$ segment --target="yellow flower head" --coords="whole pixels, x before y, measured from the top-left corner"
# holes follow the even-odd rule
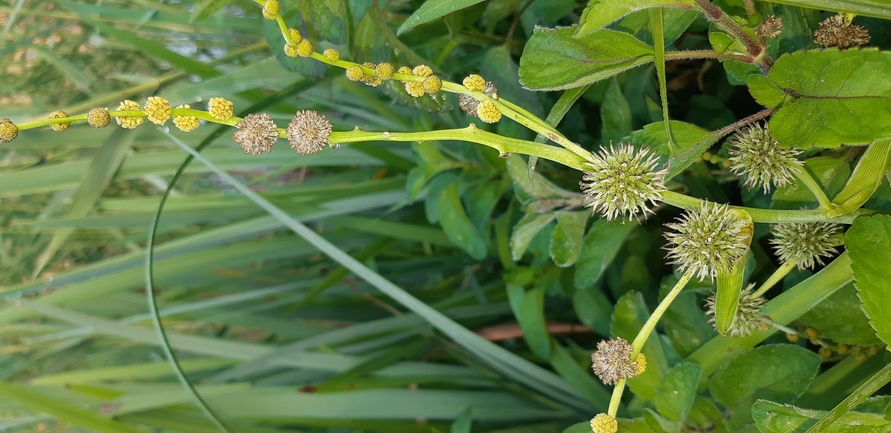
[[[427,94],[434,94],[440,91],[442,87],[442,82],[440,78],[434,75],[429,75],[431,76],[426,77],[422,84],[424,89]]]
[[[363,69],[358,65],[354,65],[347,68],[345,72],[347,78],[351,81],[359,81],[363,79],[365,75]]]
[[[329,48],[325,50],[324,49],[323,55],[329,60],[333,62],[340,60],[340,54],[338,50],[330,48]]]
[[[615,418],[604,413],[600,413],[590,420],[590,425],[593,433],[616,433],[618,430],[618,423]]]
[[[97,107],[92,109],[88,113],[87,121],[89,125],[95,128],[99,128],[107,126],[110,122],[110,116],[107,108],[101,108]]]
[[[68,123],[56,123],[51,125],[52,130],[59,132],[65,131],[69,128],[70,124]],[[58,110],[51,113],[49,117],[50,119],[59,118],[67,118],[69,115],[65,111]]]
[[[486,100],[481,102],[477,108],[477,115],[483,122],[490,123],[496,123],[501,119],[502,115],[498,110],[496,106],[492,100]]]
[[[208,102],[208,113],[214,118],[220,120],[226,120],[233,116],[234,112],[234,106],[233,102],[221,97],[210,98]]]
[[[301,57],[309,57],[313,54],[314,50],[313,45],[308,39],[302,39],[297,45],[297,54]]]
[[[143,117],[121,117],[119,116],[115,118],[118,125],[126,129],[133,129],[142,124],[144,120]],[[119,106],[118,111],[125,111],[142,110],[137,102],[130,100],[124,100]]]
[[[295,44],[299,43],[299,42],[303,39],[301,34],[298,29],[293,28],[289,28],[288,31],[289,42]]]
[[[166,121],[170,119],[172,109],[168,100],[161,97],[149,97],[144,107],[147,118],[152,122],[158,125],[163,125]]]
[[[0,143],[6,143],[10,142],[16,138],[18,134],[18,128],[10,119],[6,118],[0,118]]]
[[[289,57],[294,58],[298,57],[298,51],[296,46],[292,45],[286,44],[283,48],[284,53]]]
[[[472,91],[478,92],[482,92],[485,90],[486,82],[480,75],[472,74],[463,79],[463,85],[467,88]]]
[[[405,74],[407,75],[412,74],[412,70],[410,67],[406,66],[400,66],[402,67],[398,68],[397,73],[401,74]]]
[[[265,0],[262,10],[263,17],[268,20],[274,20],[281,10],[280,5],[278,0]]]
[[[184,116],[174,116],[173,121],[174,125],[179,129],[184,132],[190,132],[196,129],[200,126],[200,122],[198,120],[195,116],[188,115]],[[181,105],[175,108],[179,109],[187,109],[192,108],[188,105]]]
[[[420,65],[415,67],[412,71],[413,74],[417,76],[423,77],[427,77],[433,74],[432,70],[429,66],[425,65]]]
[[[375,75],[365,75],[362,80],[362,82],[369,86],[374,87],[376,87],[383,83],[382,82],[381,78]]]
[[[635,360],[637,362],[635,376],[639,376],[645,372],[647,367],[647,362],[646,357],[643,353],[639,353]]]
[[[395,72],[395,68],[389,63],[384,62],[379,64],[375,68],[375,72],[378,77],[383,80],[388,80],[392,78]]]
[[[405,82],[405,89],[407,93],[414,97],[419,97],[424,96],[425,92],[423,84],[418,82]]]

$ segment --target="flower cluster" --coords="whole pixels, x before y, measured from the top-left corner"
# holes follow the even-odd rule
[[[753,296],[752,290],[754,283],[742,291],[736,313],[728,334],[732,337],[745,337],[751,335],[752,332],[763,329],[771,325],[770,319],[761,309],[766,304],[766,300],[759,296]],[[716,295],[711,295],[706,300],[706,313],[709,318],[709,323],[715,323]]]
[[[799,269],[813,268],[816,263],[823,265],[822,258],[831,256],[837,253],[833,236],[841,228],[836,224],[821,222],[812,223],[790,223],[773,225],[772,233],[774,238],[769,241],[773,246],[782,263],[794,261]]]
[[[646,148],[637,150],[630,144],[620,144],[617,149],[611,145],[609,148],[601,147],[600,152],[592,155],[588,170],[585,170],[580,186],[584,194],[586,207],[591,207],[594,214],[599,213],[608,220],[623,216],[629,219],[638,213],[651,212],[647,204],[654,203],[661,198],[661,193],[665,191],[664,180],[667,170],[656,170],[659,159]]]
[[[496,86],[490,81],[486,81],[480,76],[475,74],[471,74],[463,80],[463,85],[473,92],[477,92],[484,93],[489,99],[480,101],[472,95],[464,94],[459,94],[459,107],[466,113],[471,116],[475,116],[487,123],[495,123],[499,121],[502,115],[492,100],[498,99]]]
[[[814,43],[824,47],[836,47],[842,50],[847,48],[858,47],[868,44],[871,38],[867,29],[858,25],[850,25],[844,13],[839,13],[821,22],[814,34]]]
[[[616,339],[604,340],[598,343],[597,350],[592,355],[592,368],[595,374],[607,385],[614,385],[620,380],[630,379],[637,376],[645,371],[647,363],[643,354],[639,354],[634,360],[630,359],[634,349],[628,341],[618,336]]]
[[[794,170],[798,170],[802,163],[795,158],[801,152],[795,149],[782,147],[778,141],[774,139],[769,130],[759,125],[755,125],[735,135],[729,142],[729,152],[731,156],[728,160],[732,173],[745,176],[745,186],[751,189],[759,186],[763,188],[764,193],[769,193],[771,184],[782,187],[792,182],[794,178]]]
[[[707,277],[713,280],[719,272],[728,272],[735,262],[748,252],[749,235],[746,231],[747,221],[737,217],[726,205],[704,202],[699,211],[687,211],[681,217],[679,222],[665,224],[669,228],[675,230],[664,235],[668,241],[666,258],[670,260],[669,263],[678,265],[682,272],[688,271],[701,280]]]

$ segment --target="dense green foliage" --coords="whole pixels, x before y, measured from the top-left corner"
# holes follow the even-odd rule
[[[891,432],[891,398],[881,390],[890,380],[891,169],[891,6],[869,0],[716,0],[440,0],[389,2],[362,0],[264,0],[137,1],[33,0],[0,7],[0,118],[0,209],[0,297],[0,431],[203,432],[591,432],[588,420],[599,414],[624,432]],[[250,114],[267,113],[282,129],[301,110],[318,111],[333,126],[328,149],[300,156],[280,141],[272,151],[251,156],[233,133]],[[602,341],[619,337],[629,342],[617,375],[591,359]],[[173,107],[173,121],[161,127],[141,105],[152,95]],[[415,71],[380,80],[380,64],[431,67],[433,80]],[[215,116],[203,108],[212,97],[234,102],[234,115]],[[98,127],[90,109],[108,106],[112,126]],[[464,78],[477,73],[495,86],[476,89]],[[188,134],[180,121],[203,125]],[[140,102],[124,113],[123,99]]]

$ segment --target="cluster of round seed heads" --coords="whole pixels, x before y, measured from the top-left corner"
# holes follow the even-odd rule
[[[420,82],[405,82],[404,85],[406,92],[413,97],[420,97],[426,94],[434,94],[440,91],[442,87],[442,80],[434,75],[432,68],[426,65],[419,65],[413,68],[400,67],[398,72],[402,74],[411,74],[425,79]]]
[[[179,129],[184,132],[190,132],[196,129],[200,126],[200,122],[195,116],[189,115],[183,116],[174,116],[173,121],[174,125]],[[191,109],[190,105],[182,105],[175,107],[178,109]]]
[[[867,29],[858,25],[849,25],[844,14],[840,13],[821,22],[814,34],[814,43],[824,47],[836,47],[840,49],[863,46],[869,43],[871,38]]]
[[[18,127],[8,118],[0,118],[0,143],[6,143],[10,142],[15,139],[18,135]]]
[[[233,140],[241,147],[245,154],[257,155],[263,152],[267,152],[271,150],[279,139],[279,134],[278,127],[269,114],[263,113],[261,114],[249,114],[241,121],[236,124],[237,131],[233,135]]]
[[[382,79],[376,75],[365,74],[363,69],[363,76],[361,81],[367,85],[372,87],[376,87],[382,84]],[[371,62],[364,62],[363,66],[372,70],[376,70],[376,65]]]
[[[768,329],[772,326],[769,317],[761,311],[766,302],[765,298],[753,296],[752,291],[754,283],[742,291],[736,313],[732,324],[729,331],[729,336],[734,337],[746,337],[759,330]],[[716,311],[716,295],[713,294],[706,299],[706,313],[709,318],[709,322],[714,324]]]
[[[621,143],[617,149],[610,144],[609,148],[601,147],[599,153],[592,154],[592,158],[580,184],[585,200],[584,205],[592,208],[592,214],[599,214],[608,220],[624,217],[629,220],[638,214],[650,212],[649,205],[654,204],[661,199],[661,193],[665,191],[664,182],[667,169],[657,170],[658,158],[649,148],[635,149],[632,144]]]
[[[339,60],[340,60],[340,54],[338,50],[330,48],[327,49],[323,51],[323,55],[330,61],[335,62]]]
[[[292,148],[298,153],[305,155],[313,154],[322,150],[328,146],[329,138],[332,132],[333,127],[326,117],[315,111],[307,110],[303,110],[297,112],[289,124],[286,131],[286,135]]]
[[[792,223],[776,224],[772,229],[773,238],[769,241],[774,247],[776,253],[782,263],[795,261],[799,269],[813,268],[816,264],[823,265],[823,258],[832,256],[837,253],[834,243],[833,235],[839,231],[840,225],[824,222],[816,222],[812,223]]]
[[[161,97],[149,97],[144,107],[146,115],[149,120],[157,125],[163,125],[170,119],[172,111],[169,101]]]
[[[669,241],[665,248],[668,252],[666,256],[670,264],[677,264],[682,272],[688,271],[701,280],[707,277],[713,280],[719,272],[728,272],[736,261],[748,252],[749,229],[746,221],[738,217],[725,205],[707,202],[703,202],[700,211],[686,211],[677,223],[669,223],[665,225],[676,232],[666,232],[664,236]]]
[[[53,131],[61,132],[69,129],[70,125],[69,123],[55,123],[51,125]],[[50,119],[65,118],[69,117],[68,113],[60,110],[55,110],[57,111],[52,112],[49,117]]]
[[[219,120],[226,120],[234,115],[234,105],[231,101],[218,97],[209,99],[207,108],[209,113],[213,118]]]
[[[87,120],[89,125],[95,128],[101,128],[107,126],[110,122],[110,116],[107,108],[102,108],[98,107],[90,110],[88,114]]]
[[[274,20],[281,10],[280,5],[278,0],[266,0],[263,5],[262,12],[263,17],[268,20]]]
[[[493,82],[487,82],[477,75],[471,75],[464,79],[465,87],[473,91],[478,91],[482,92],[487,96],[493,99],[497,99],[497,89]],[[459,106],[468,116],[477,116],[480,103],[481,102],[474,97],[466,94],[459,94]],[[472,79],[472,77],[478,77],[480,86],[477,86],[477,80]]]
[[[600,413],[590,420],[590,426],[593,433],[616,433],[618,430],[618,421],[613,417],[604,413]]]
[[[758,186],[763,188],[764,193],[768,193],[772,184],[778,187],[783,187],[791,183],[794,179],[794,173],[802,163],[795,157],[801,153],[795,149],[782,147],[778,141],[774,139],[769,130],[758,124],[736,134],[729,142],[729,152],[731,156],[728,160],[731,171],[736,174],[745,176],[745,186],[751,189]]]
[[[141,125],[144,121],[143,117],[125,117],[117,116],[116,119],[117,124],[126,129],[133,129]],[[141,108],[137,102],[130,100],[124,100],[119,106],[118,111],[126,111],[141,110]]]
[[[646,361],[642,363],[642,370],[639,360],[644,359],[639,356],[633,361],[630,359],[634,349],[628,341],[618,336],[616,339],[604,340],[598,343],[597,350],[592,355],[592,368],[595,374],[607,385],[613,385],[620,380],[633,378],[643,371],[646,367]]]

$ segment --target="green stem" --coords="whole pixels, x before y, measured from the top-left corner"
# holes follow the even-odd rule
[[[692,277],[694,272],[688,270],[679,280],[671,290],[660,303],[650,316],[636,336],[632,343],[633,351],[631,357],[632,361],[640,353],[643,347],[659,320],[666,310]]]
[[[746,63],[754,63],[754,58],[746,55],[720,53],[713,50],[687,50],[683,51],[669,51],[665,52],[664,56],[666,60],[681,60],[704,59],[735,60]]]
[[[837,420],[843,415],[855,407],[886,384],[891,382],[891,363],[875,374],[850,395],[846,398],[809,429],[806,433],[817,433],[826,430],[833,422]]]
[[[797,167],[792,170],[793,175],[804,185],[810,190],[817,200],[821,209],[828,210],[835,208],[836,206],[830,201],[821,187],[811,175],[802,167]]]
[[[607,414],[615,419],[625,387],[626,383],[626,379],[622,379],[617,382],[612,394],[608,408]]]
[[[656,69],[662,108],[663,119],[666,135],[671,156],[675,156],[677,152],[670,125],[670,120],[668,108],[667,92],[665,68],[666,55],[665,50],[664,32],[662,8],[653,8],[649,10],[651,29],[654,42],[654,62]]]
[[[193,116],[197,118],[208,122],[231,126],[234,126],[243,119],[233,116],[224,120],[217,119],[212,116],[206,111],[187,108],[171,108],[171,116]],[[51,118],[30,121],[16,125],[20,131],[53,125],[54,124],[69,124],[74,122],[87,120],[88,113],[60,118]],[[108,111],[109,117],[146,117],[145,110],[123,110],[121,111]],[[280,136],[283,136],[283,129],[280,129]]]
[[[776,283],[780,281],[796,266],[797,262],[794,260],[789,260],[778,268],[764,283],[756,292],[752,293],[751,297],[760,297],[776,284]]]
[[[875,214],[876,211],[865,209],[859,209],[843,215],[831,216],[824,209],[794,210],[763,209],[735,206],[729,206],[729,208],[743,210],[751,215],[753,222],[762,223],[794,223],[817,222],[826,222],[846,224],[851,224],[857,216]],[[703,200],[666,190],[662,195],[662,201],[676,207],[689,210],[699,210]]]

